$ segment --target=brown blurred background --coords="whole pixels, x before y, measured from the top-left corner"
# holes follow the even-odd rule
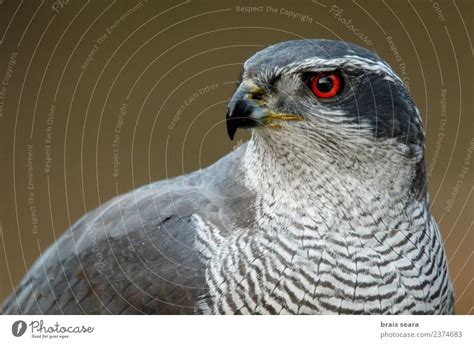
[[[239,132],[236,142],[227,139],[224,122],[226,104],[234,90],[243,62],[256,51],[272,43],[299,38],[325,38],[346,40],[372,49],[389,62],[408,84],[424,119],[427,137],[427,162],[433,211],[439,222],[449,259],[450,273],[455,286],[457,314],[474,314],[473,261],[473,153],[474,145],[472,37],[473,2],[469,0],[445,1],[301,1],[170,1],[0,0],[0,241],[0,301],[5,298],[37,257],[67,228],[82,215],[115,195],[152,181],[185,173],[210,164],[247,138],[248,133]],[[245,6],[260,6],[249,13]]]

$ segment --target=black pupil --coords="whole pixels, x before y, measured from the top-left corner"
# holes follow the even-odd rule
[[[317,81],[317,82],[316,86],[318,90],[324,93],[330,92],[333,87],[333,83],[332,79],[327,76],[321,76]]]

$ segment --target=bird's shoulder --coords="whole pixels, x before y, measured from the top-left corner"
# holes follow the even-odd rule
[[[55,243],[40,257],[20,284],[17,290],[4,305],[3,311],[9,313],[195,313],[197,301],[207,292],[204,272],[205,262],[195,244],[196,228],[193,218],[198,217],[217,226],[222,235],[226,235],[243,221],[249,221],[241,213],[254,196],[241,184],[242,172],[241,160],[245,147],[241,147],[207,168],[189,174],[147,185],[112,199],[82,217]],[[249,209],[248,218],[253,217]]]

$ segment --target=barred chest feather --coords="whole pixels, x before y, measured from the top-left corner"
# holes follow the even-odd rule
[[[441,237],[424,200],[409,199],[402,191],[405,185],[393,185],[390,192],[374,186],[373,181],[361,184],[359,180],[346,176],[342,179],[328,167],[330,173],[313,175],[300,171],[305,178],[287,178],[282,170],[252,170],[253,161],[248,159],[248,182],[256,191],[255,206],[256,218],[252,228],[235,228],[231,236],[221,236],[218,229],[196,218],[200,235],[206,243],[206,277],[210,292],[200,305],[200,312],[219,314],[349,314],[452,313],[452,294]]]

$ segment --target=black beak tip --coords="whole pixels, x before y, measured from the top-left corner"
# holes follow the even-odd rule
[[[231,140],[233,140],[236,132],[237,128],[234,127],[230,128],[228,124],[227,130],[228,134],[228,135]]]
[[[236,124],[236,121],[230,118],[230,111],[231,110],[227,109],[226,120],[226,126],[228,135],[231,140],[233,140],[238,127]]]

